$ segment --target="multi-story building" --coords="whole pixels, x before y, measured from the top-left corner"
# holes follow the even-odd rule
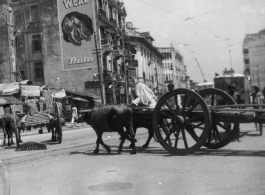
[[[186,73],[186,68],[183,62],[183,58],[179,51],[178,51],[172,46],[170,47],[158,47],[158,50],[162,53],[163,57],[163,62],[162,60],[163,66],[163,70],[162,68],[163,76],[163,82],[166,84],[173,83],[175,88],[189,88],[189,78]]]
[[[247,34],[245,38],[243,44],[244,64],[244,74],[250,79],[251,85],[252,86],[259,86],[262,90],[265,86],[265,35],[265,30],[261,30],[259,33],[253,34]]]
[[[0,10],[2,13],[0,22],[4,21],[0,26],[1,38],[0,44],[2,49],[0,52],[0,60],[1,82],[15,82],[14,73],[21,72],[21,79],[28,79],[32,81],[34,85],[42,85],[46,84],[51,88],[61,88],[78,93],[100,95],[106,104],[106,99],[111,103],[119,103],[119,101],[125,101],[129,94],[125,92],[131,90],[126,81],[126,76],[132,72],[127,67],[130,60],[131,53],[128,42],[129,38],[125,33],[125,25],[126,11],[122,3],[118,0],[82,0],[78,1],[70,0],[48,0],[44,1],[40,0],[26,0],[22,1],[16,0],[0,0]],[[113,93],[109,96],[104,94],[108,90],[111,83]]]
[[[149,32],[142,32],[142,33],[135,31],[131,24],[127,24],[127,32],[130,39],[130,47],[132,51],[132,60],[128,68],[132,70],[132,79],[134,82],[134,84],[139,83],[139,82],[144,83],[152,89],[159,99],[165,91],[165,86],[163,82],[162,71],[162,64],[163,56],[153,44],[154,39]]]
[[[2,0],[0,0],[0,48],[1,46],[0,55],[0,83],[8,83],[13,82],[15,78],[14,76],[15,70],[16,72],[15,65],[15,53],[14,49],[15,47],[15,43],[14,41],[16,32],[14,30],[14,24],[13,13],[12,9],[6,1]]]

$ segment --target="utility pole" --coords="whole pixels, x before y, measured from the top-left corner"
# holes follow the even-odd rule
[[[258,63],[256,64],[257,68],[257,75],[258,83],[258,87],[260,87],[260,83],[259,72],[259,64]]]
[[[113,74],[114,76],[113,72],[114,74],[113,60],[113,55],[111,58],[111,68],[112,76],[111,74],[112,78],[112,92],[113,104],[116,105],[117,104],[115,92],[115,81],[113,81]]]
[[[207,82],[205,78],[199,63],[196,57],[195,59],[198,65],[204,80],[204,82]]]
[[[98,53],[99,52],[97,46],[97,41],[96,32],[94,32],[95,46],[97,60],[97,64],[99,77],[101,96],[102,104],[105,105],[105,98],[104,89],[104,85],[102,75],[101,66],[99,62],[99,58]]]
[[[124,33],[122,30],[122,40],[123,54],[123,59],[124,65],[125,77],[124,75],[125,81],[125,89],[126,99],[126,103],[128,103],[129,102],[128,97],[128,87],[127,74],[126,76],[127,72],[127,68],[125,62],[125,50],[124,46],[125,48],[124,39]]]
[[[7,28],[8,38],[8,52],[9,50],[8,55],[9,55],[8,57],[9,61],[10,75],[10,82],[12,83],[14,81],[13,76],[13,50],[12,41],[14,45],[13,38],[13,34],[11,35],[12,30],[10,29],[14,26],[13,25],[11,22],[10,13],[11,15],[10,11],[11,12],[10,8],[10,4],[9,0],[7,0],[7,11],[6,9],[7,14],[6,19]]]
[[[231,65],[231,69],[233,69],[232,60],[231,55],[231,51],[229,49],[230,61]]]

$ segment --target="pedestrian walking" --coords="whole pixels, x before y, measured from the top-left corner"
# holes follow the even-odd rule
[[[255,104],[261,104],[263,102],[264,98],[263,94],[260,92],[260,88],[257,86],[255,86],[253,87],[254,91],[251,95],[252,99],[252,103]],[[258,127],[257,123],[258,125],[258,123],[255,122],[255,126],[257,131],[261,130],[262,127],[263,129],[262,124],[263,123],[259,123],[259,128]],[[260,108],[259,106],[255,106],[253,107],[258,109]],[[256,113],[259,114],[261,113]]]
[[[264,104],[265,102],[265,98],[264,100],[265,94],[265,86],[262,91],[262,93],[263,97],[261,97],[262,101],[261,103]]]
[[[264,98],[263,94],[260,92],[260,88],[257,86],[252,87],[254,88],[254,92],[251,94],[252,98],[252,103],[255,104],[261,104],[262,101],[263,103]]]
[[[72,116],[71,123],[74,124],[75,120],[79,119],[78,118],[77,106],[76,108],[75,104],[72,108]]]
[[[241,99],[240,95],[236,92],[236,88],[234,84],[230,85],[228,85],[227,88],[228,89],[227,93],[234,99],[237,104],[240,104],[241,103]],[[231,123],[224,122],[224,126],[229,129],[232,130],[232,126]],[[240,128],[239,126],[238,131],[236,137],[237,141],[240,142],[239,137],[240,139]]]

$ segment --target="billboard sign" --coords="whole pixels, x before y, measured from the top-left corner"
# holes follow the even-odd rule
[[[60,37],[62,60],[62,69],[64,70],[85,69],[95,67],[96,58],[95,54],[92,54],[92,50],[95,48],[94,31],[94,24],[93,1],[91,0],[57,0],[58,8],[59,25],[60,33]]]

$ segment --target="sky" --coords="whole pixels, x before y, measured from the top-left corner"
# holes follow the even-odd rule
[[[205,80],[209,82],[213,80],[215,73],[221,75],[226,67],[228,69],[233,68],[235,72],[243,74],[244,69],[243,52],[243,42],[246,34],[250,34],[257,33],[261,30],[265,29],[265,0],[123,0],[127,14],[126,21],[133,23],[137,31],[144,32],[148,31],[155,40],[153,44],[157,47],[170,47],[171,45],[178,50],[184,58],[184,63],[187,67],[187,73],[194,82],[203,82]],[[203,76],[200,71],[199,64],[202,70]]]

